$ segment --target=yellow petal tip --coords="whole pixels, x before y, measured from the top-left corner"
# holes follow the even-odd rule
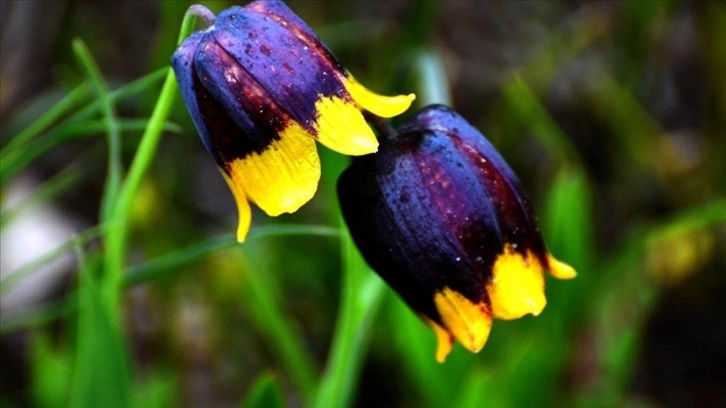
[[[549,266],[550,274],[554,277],[560,279],[574,279],[577,275],[575,269],[571,266],[554,258],[551,254],[548,254],[547,259]]]
[[[236,238],[237,240],[240,244],[244,243],[248,232],[248,228],[244,228],[240,225],[237,230],[237,234]]]
[[[484,347],[488,339],[492,323],[491,311],[488,305],[483,302],[475,303],[454,290],[444,286],[444,289],[434,295],[434,302],[444,325],[453,336],[470,352],[477,353]],[[437,360],[441,353],[445,357],[441,341],[441,335],[437,332],[439,339],[439,351],[437,351]]]
[[[345,81],[345,86],[354,101],[364,109],[379,117],[388,118],[400,115],[409,108],[416,97],[413,93],[407,95],[387,96],[377,94],[369,90],[356,81],[351,75],[348,75]]]
[[[238,218],[239,218],[236,238],[239,243],[243,243],[245,240],[250,228],[251,220],[251,209],[243,189],[240,184],[235,181],[222,170],[222,174],[233,194],[238,210]]]
[[[503,252],[497,258],[492,269],[492,277],[487,289],[491,303],[494,317],[507,320],[516,319],[528,314],[536,316],[542,312],[547,303],[544,292],[544,284],[543,267],[535,256],[529,251],[524,255],[514,250],[511,245],[506,244]]]
[[[450,353],[453,347],[454,338],[452,334],[435,322],[429,319],[424,317],[424,319],[430,326],[434,330],[436,337],[437,341],[436,360],[439,363],[444,363],[447,357]]]

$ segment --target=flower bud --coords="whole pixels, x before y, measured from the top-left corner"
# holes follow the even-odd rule
[[[450,108],[438,105],[427,107],[399,129],[398,133],[382,141],[377,154],[355,158],[339,179],[338,192],[343,214],[355,243],[370,266],[435,330],[438,340],[437,360],[443,362],[456,339],[471,352],[478,352],[487,341],[493,318],[515,319],[527,314],[538,315],[546,305],[543,270],[547,269],[556,278],[567,279],[576,276],[573,268],[555,259],[547,250],[538,229],[532,209],[517,177],[486,138]]]
[[[361,112],[362,108],[384,118],[394,116],[406,111],[414,95],[388,97],[377,95],[362,87],[340,64],[310,28],[281,1],[259,0],[242,7],[232,7],[220,13],[211,27],[191,35],[178,48],[172,58],[172,64],[184,100],[205,146],[218,164],[236,199],[240,217],[238,240],[243,241],[248,231],[251,219],[249,201],[254,202],[270,216],[295,211],[314,196],[320,175],[320,165],[314,140],[340,153],[352,155],[368,154],[377,151],[378,143]]]

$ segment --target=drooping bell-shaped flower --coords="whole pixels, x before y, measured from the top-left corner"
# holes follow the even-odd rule
[[[438,340],[437,361],[444,361],[456,338],[468,351],[477,352],[483,347],[489,335],[493,318],[515,319],[527,314],[538,315],[546,305],[544,270],[561,279],[574,278],[574,268],[555,259],[546,248],[539,231],[530,205],[517,177],[486,138],[450,108],[438,105],[427,107],[400,128],[396,134],[382,141],[377,154],[354,158],[352,165],[343,173],[338,183],[338,192],[343,214],[355,243],[370,266],[435,330]]]
[[[311,199],[317,188],[320,175],[320,166],[315,140],[340,153],[351,155],[368,154],[377,151],[378,141],[360,111],[365,110],[382,117],[392,117],[405,111],[414,99],[413,95],[389,97],[374,94],[359,84],[340,64],[310,28],[281,1],[259,0],[242,7],[232,7],[220,13],[212,26],[189,37],[179,46],[172,58],[172,64],[184,100],[204,144],[219,166],[236,199],[239,212],[238,240],[243,241],[248,231],[251,219],[249,200],[271,216],[294,211]]]

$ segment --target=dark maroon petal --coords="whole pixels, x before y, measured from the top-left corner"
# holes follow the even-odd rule
[[[533,250],[537,255],[546,253],[526,198],[514,174],[491,144],[462,118],[445,106],[427,107],[404,125],[393,139],[382,142],[377,154],[356,158],[338,181],[338,192],[343,214],[352,236],[368,263],[416,310],[438,322],[438,315],[432,301],[434,293],[447,287],[463,295],[474,303],[488,302],[485,286],[491,277],[494,263],[507,244],[519,251]]]

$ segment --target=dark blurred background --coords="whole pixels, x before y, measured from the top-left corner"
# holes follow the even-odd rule
[[[490,343],[478,356],[456,349],[446,366],[408,361],[406,343],[424,341],[433,361],[433,335],[420,323],[405,334],[397,318],[414,318],[389,291],[371,325],[370,345],[353,400],[353,406],[442,406],[472,393],[468,400],[493,406],[633,406],[656,407],[726,406],[726,227],[724,219],[726,184],[726,5],[716,1],[288,1],[362,83],[379,93],[417,92],[419,103],[448,102],[488,137],[518,174],[539,211],[541,226],[554,255],[579,269],[575,282],[552,282],[547,292],[550,305],[541,318],[495,324]],[[216,254],[167,277],[131,287],[125,295],[126,334],[135,375],[141,383],[159,383],[161,406],[230,406],[241,400],[258,374],[271,371],[280,380],[287,404],[301,406],[305,398],[295,389],[264,334],[265,326],[250,309],[248,274],[268,275],[282,311],[300,334],[318,371],[324,366],[336,320],[340,290],[339,243],[328,238],[284,237],[246,244],[240,255]],[[85,78],[70,49],[73,38],[81,38],[91,51],[112,90],[168,64],[188,1],[57,1],[5,0],[0,3],[0,142],[4,145]],[[134,215],[131,259],[134,264],[234,229],[236,212],[230,195],[199,141],[184,106],[178,100],[170,119],[176,130],[166,133],[148,180],[142,187]],[[102,137],[89,136],[58,145],[2,184],[4,207],[77,161],[83,176],[42,208],[41,221],[16,233],[9,224],[3,232],[3,278],[29,259],[15,256],[33,246],[47,249],[96,224],[105,171]],[[64,296],[76,284],[72,260],[45,269],[41,279],[3,291],[2,406],[51,406],[64,398],[38,386],[38,337],[58,356],[71,352],[70,316],[29,325],[22,315]],[[257,211],[253,227],[278,222],[338,225],[333,181],[346,159],[321,148],[324,173],[319,195],[298,213],[271,221]],[[117,103],[118,117],[148,117],[158,94],[158,87]],[[130,161],[142,132],[123,132],[124,159]],[[202,2],[216,13],[235,2]],[[54,229],[59,231],[27,237],[28,228]],[[427,93],[437,77],[443,93]]]

